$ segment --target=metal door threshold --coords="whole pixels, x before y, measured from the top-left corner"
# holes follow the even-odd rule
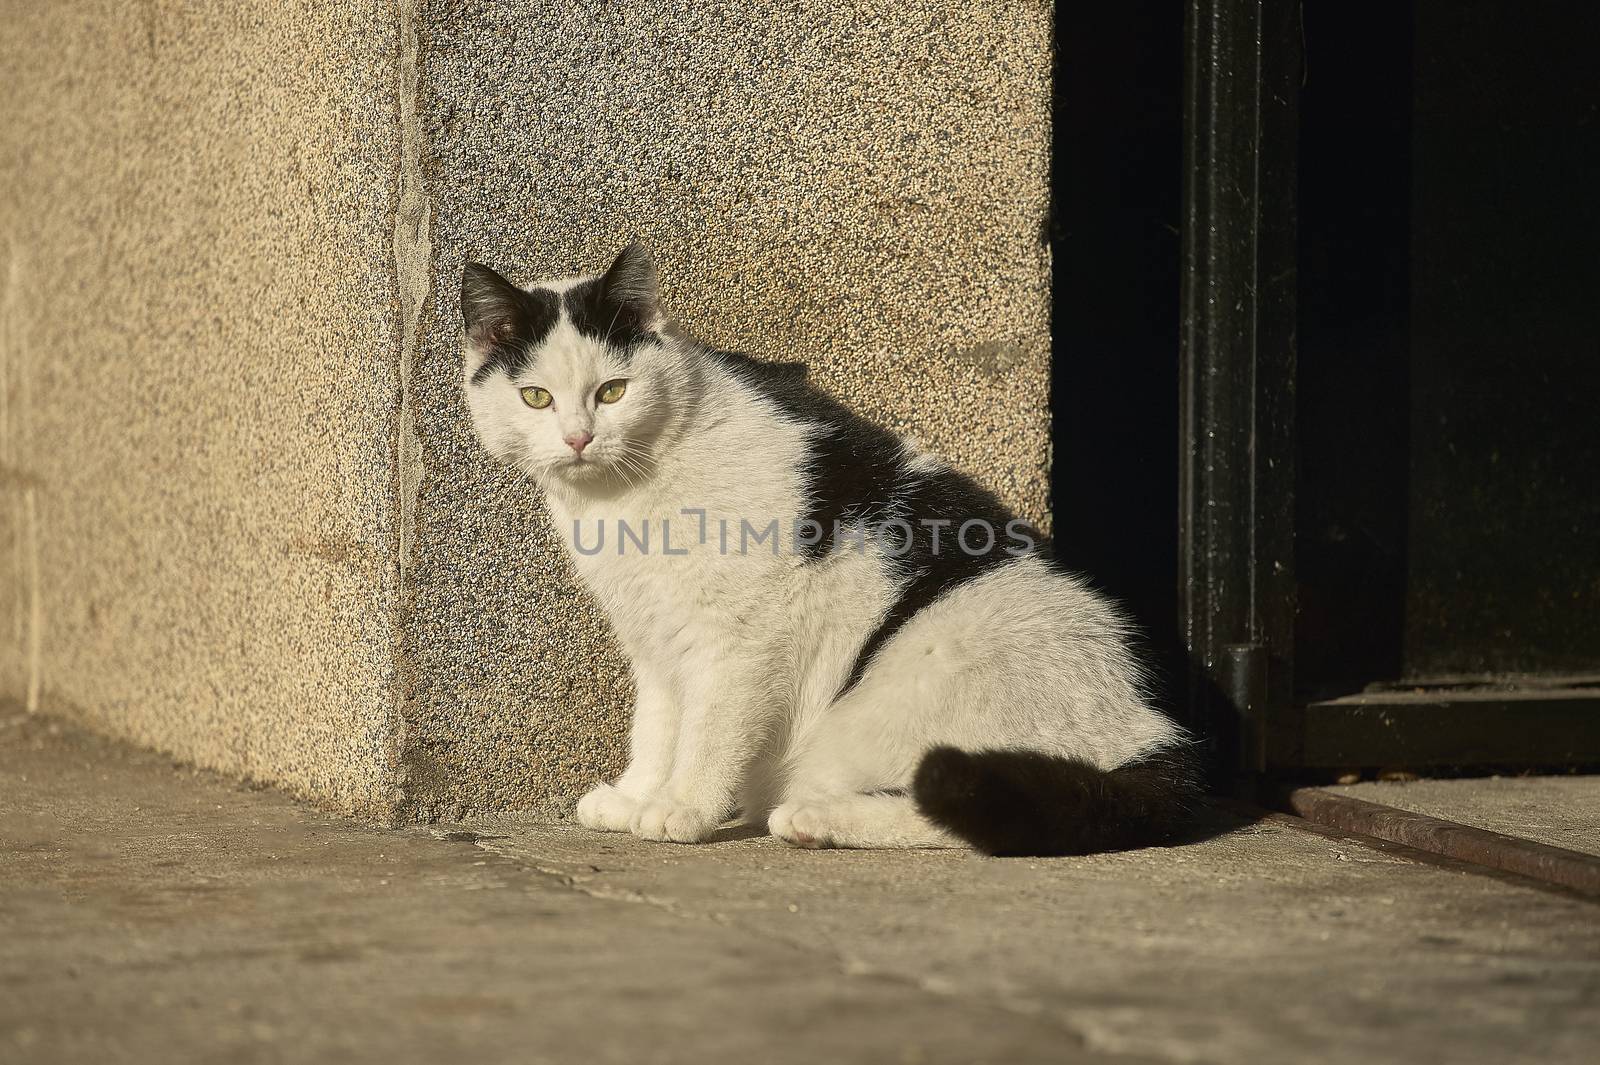
[[[1417,851],[1559,887],[1600,902],[1600,857],[1408,811],[1314,787],[1301,787],[1282,790],[1274,805],[1313,824],[1346,833],[1373,838]]]

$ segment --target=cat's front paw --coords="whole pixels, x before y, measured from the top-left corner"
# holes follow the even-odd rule
[[[656,799],[641,805],[632,819],[630,831],[644,840],[683,843],[701,843],[711,836],[721,824],[723,818],[717,811],[681,803],[668,799]]]
[[[626,832],[630,830],[635,816],[639,809],[639,802],[609,784],[602,783],[583,796],[577,805],[576,813],[577,819],[583,826],[597,831]]]
[[[768,822],[768,832],[794,846],[812,849],[828,847],[832,841],[832,833],[827,813],[822,806],[790,801],[780,806],[772,812]]]

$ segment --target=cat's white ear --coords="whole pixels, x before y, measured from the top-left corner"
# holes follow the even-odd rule
[[[470,262],[465,264],[462,277],[461,308],[468,342],[481,354],[488,354],[498,345],[516,333],[520,322],[527,314],[528,295],[487,266]]]
[[[657,267],[653,255],[643,243],[635,242],[624,248],[604,274],[602,280],[605,299],[632,312],[639,322],[650,325],[660,317]]]

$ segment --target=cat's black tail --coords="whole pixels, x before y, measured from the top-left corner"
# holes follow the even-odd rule
[[[1200,767],[1187,745],[1164,750],[1107,772],[1081,760],[1025,751],[993,750],[970,752],[936,746],[923,757],[911,787],[916,806],[925,817],[987,854],[1005,856],[1077,855],[1150,846],[1171,840],[1192,821],[1201,793]]]

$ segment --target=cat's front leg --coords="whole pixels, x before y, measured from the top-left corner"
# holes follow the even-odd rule
[[[594,830],[620,832],[629,831],[641,806],[653,799],[666,783],[671,772],[679,726],[678,706],[663,672],[636,660],[633,664],[636,694],[630,733],[630,762],[625,772],[612,783],[601,783],[579,801],[576,812],[579,823]]]
[[[695,679],[686,690],[672,769],[664,787],[651,800],[641,805],[629,827],[644,840],[696,843],[708,839],[735,811],[746,776],[778,711],[765,673],[751,656],[729,656],[694,664],[682,674]]]

